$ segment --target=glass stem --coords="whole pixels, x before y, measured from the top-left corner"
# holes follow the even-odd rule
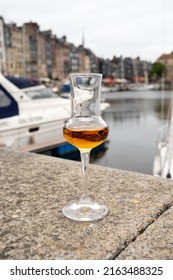
[[[84,151],[80,151],[82,166],[83,182],[83,193],[81,199],[83,200],[87,200],[91,198],[89,198],[88,189],[88,173],[89,165],[90,151],[88,152]]]

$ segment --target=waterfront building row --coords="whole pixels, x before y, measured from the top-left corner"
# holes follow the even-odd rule
[[[66,79],[69,73],[76,72],[86,73],[91,72],[100,72],[105,77],[125,79],[133,81],[138,78],[143,79],[145,78],[145,74],[151,69],[151,62],[143,61],[138,57],[136,59],[119,57],[114,56],[112,59],[104,59],[96,56],[91,49],[85,47],[83,42],[80,46],[76,46],[72,43],[68,43],[66,36],[59,38],[55,35],[53,35],[51,30],[45,31],[40,31],[39,25],[34,22],[25,23],[19,27],[14,23],[9,24],[5,23],[4,19],[0,16],[0,72],[9,75],[30,78],[40,78],[43,80],[53,79],[62,80]]]

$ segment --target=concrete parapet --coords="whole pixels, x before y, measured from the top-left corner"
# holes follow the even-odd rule
[[[1,188],[0,217],[0,259],[173,259],[173,184],[172,180],[156,178],[152,176],[120,170],[90,165],[89,180],[89,189],[91,196],[97,201],[103,202],[109,209],[109,214],[103,220],[92,222],[77,222],[64,217],[60,209],[71,199],[78,199],[82,193],[81,178],[81,163],[30,153],[23,153],[0,149],[0,184]]]

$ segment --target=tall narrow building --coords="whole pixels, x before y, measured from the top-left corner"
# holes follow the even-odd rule
[[[17,26],[15,23],[10,23],[12,24],[4,24],[4,31],[5,51],[5,71],[8,75],[17,76],[23,76],[24,72],[23,71],[23,53],[22,34],[22,28]]]
[[[38,42],[39,26],[38,24],[33,22],[28,22],[30,23],[25,23],[23,26],[23,47],[24,63],[24,67],[25,77],[30,78],[37,78],[39,77],[38,64]]]

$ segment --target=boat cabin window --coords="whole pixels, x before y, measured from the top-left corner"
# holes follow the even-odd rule
[[[11,103],[11,101],[4,93],[0,88],[0,108],[8,107]]]
[[[17,103],[5,89],[0,85],[0,119],[14,116],[19,114],[18,110],[18,106]]]
[[[32,99],[39,99],[50,98],[54,98],[58,97],[57,95],[50,90],[46,88],[42,88],[44,89],[36,89],[30,90],[32,89],[26,90],[24,90],[27,95]]]

